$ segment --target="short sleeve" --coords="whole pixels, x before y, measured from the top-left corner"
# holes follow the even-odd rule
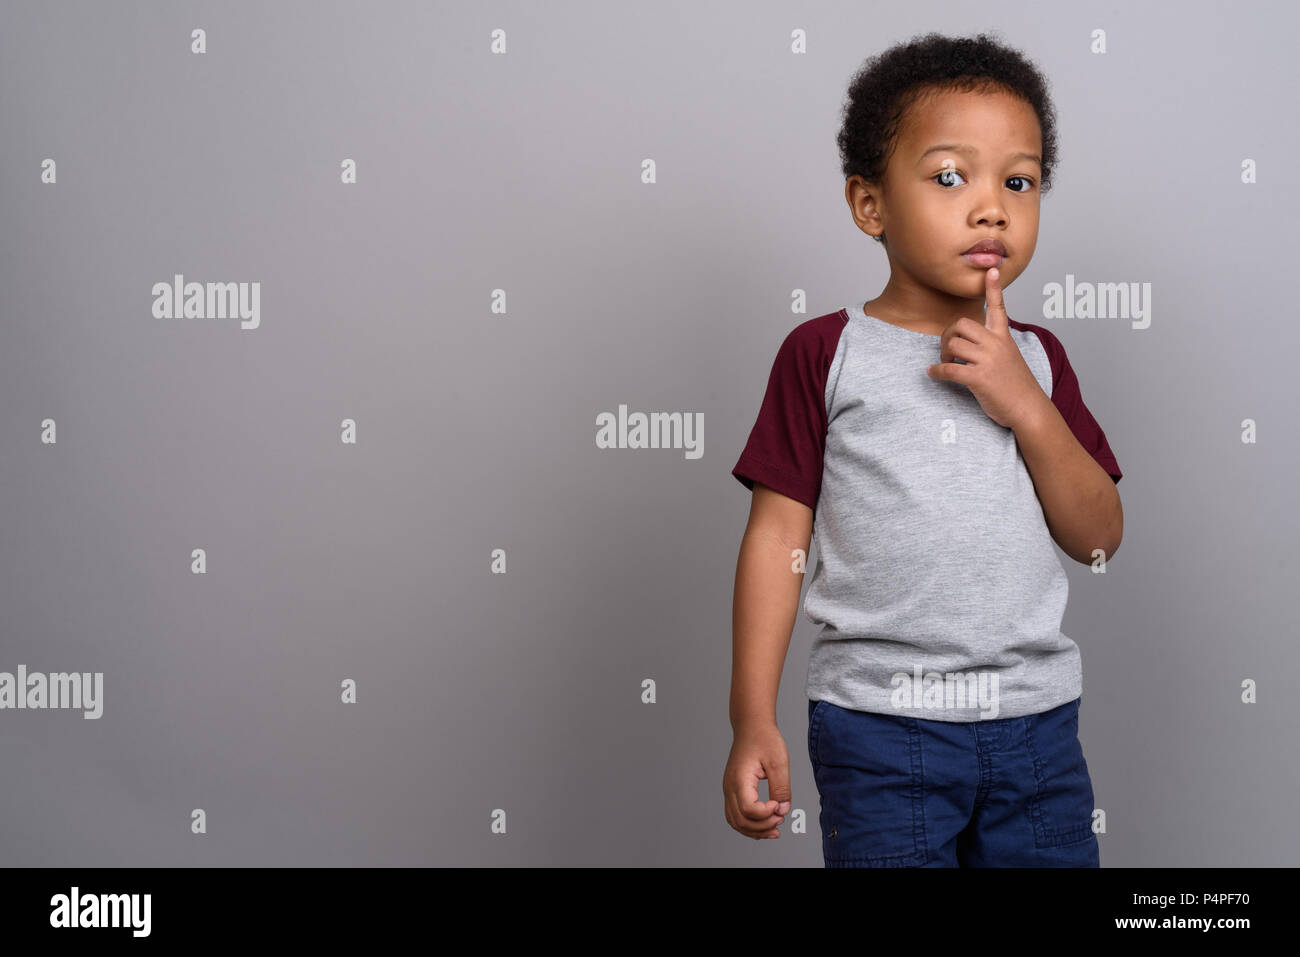
[[[847,317],[842,311],[806,321],[790,332],[780,347],[772,367],[757,418],[732,474],[748,489],[760,483],[815,510],[820,493],[827,426],[825,395],[828,373]]]
[[[1070,364],[1064,348],[1056,336],[1044,327],[1024,324],[1038,334],[1051,363],[1053,378],[1052,401],[1079,442],[1112,478],[1117,484],[1123,476],[1103,431],[1083,401],[1077,377]]]

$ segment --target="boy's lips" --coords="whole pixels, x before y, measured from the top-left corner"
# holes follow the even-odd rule
[[[1000,266],[1005,257],[997,253],[985,252],[977,252],[975,253],[963,253],[962,258],[972,265],[984,269]]]
[[[962,255],[984,253],[994,253],[1001,257],[1006,257],[1006,248],[1000,240],[992,239],[985,239],[976,243],[965,251]]]
[[[1006,248],[1000,240],[988,238],[976,243],[962,254],[962,258],[972,265],[984,269],[1000,266],[1006,255]]]

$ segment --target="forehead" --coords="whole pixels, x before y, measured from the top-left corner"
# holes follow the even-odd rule
[[[1041,130],[1036,113],[1026,101],[1003,91],[977,92],[942,91],[926,93],[907,109],[899,131],[898,150],[902,158],[912,157],[936,144],[945,143],[969,144],[977,148],[981,157],[1019,152],[1039,153],[1041,146]]]

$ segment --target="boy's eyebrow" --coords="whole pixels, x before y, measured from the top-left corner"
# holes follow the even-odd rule
[[[927,148],[920,156],[918,161],[923,159],[932,152],[947,151],[978,155],[978,150],[971,146],[963,144],[941,144]],[[1041,159],[1040,155],[1024,152],[1013,154],[1013,159],[1026,159],[1041,165]]]

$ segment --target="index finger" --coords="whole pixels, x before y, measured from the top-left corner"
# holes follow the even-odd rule
[[[999,331],[1007,329],[1007,317],[1003,294],[1000,284],[1000,273],[997,267],[991,267],[986,272],[985,291],[986,297],[985,326],[991,330]]]

